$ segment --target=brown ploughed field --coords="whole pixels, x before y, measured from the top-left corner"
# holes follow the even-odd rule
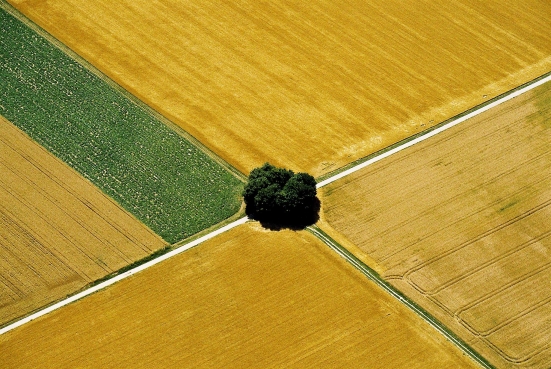
[[[475,364],[457,348],[416,315],[367,279],[355,269],[337,256],[314,236],[305,231],[267,232],[255,223],[246,223],[177,256],[167,260],[84,299],[67,306],[0,336],[0,360],[3,368],[122,368],[279,368],[286,367],[309,368],[476,368]]]
[[[551,356],[551,83],[548,83],[425,141],[329,185],[322,192],[326,221],[377,263],[383,277],[431,312],[499,368],[548,368]]]
[[[244,173],[266,161],[317,176],[322,175],[451,117],[551,70],[551,2],[538,0],[502,2],[470,0],[420,2],[416,0],[382,0],[244,1],[106,0],[9,0],[12,5],[130,92],[191,134],[216,153]]]
[[[0,116],[0,326],[78,290],[87,284],[142,258],[163,247],[165,243],[151,231],[108,198],[99,190],[36,143],[5,119]]]

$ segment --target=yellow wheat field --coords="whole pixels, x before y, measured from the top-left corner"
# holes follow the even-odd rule
[[[0,116],[0,325],[28,313],[77,290],[89,283],[146,256],[164,246],[164,241],[127,213],[95,187],[32,140],[12,124]]]
[[[506,2],[469,0],[443,1],[391,0],[238,1],[60,0],[9,0],[11,4],[132,93],[190,133],[223,158],[245,173],[266,161],[316,175],[321,175],[415,133],[551,70],[551,2],[536,0]]]
[[[3,368],[35,368],[39,367],[72,368],[76,366],[83,368],[286,368],[475,368],[474,363],[426,323],[347,264],[310,233],[289,231],[267,232],[255,224],[247,223],[104,290],[12,331],[0,336],[0,360]]]
[[[551,83],[547,83],[477,117],[324,188],[325,217],[329,224],[378,263],[384,277],[435,315],[499,368],[549,368],[551,364],[551,332],[549,328],[551,313],[551,147]]]

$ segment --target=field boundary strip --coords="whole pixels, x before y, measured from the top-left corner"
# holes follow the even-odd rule
[[[364,168],[394,154],[423,141],[463,122],[487,111],[518,96],[535,88],[547,82],[551,81],[551,71],[516,88],[502,94],[491,100],[445,121],[435,126],[399,142],[364,158],[359,160],[359,164],[353,165],[343,170],[337,170],[338,173],[323,180],[317,184],[317,188],[323,187],[335,181]]]
[[[5,85],[0,94],[0,112],[5,118],[82,175],[169,243],[180,241],[235,214],[241,206],[240,194],[244,183],[192,143],[128,98],[5,10],[0,9],[2,35],[0,46],[7,56],[1,63]]]
[[[243,217],[216,230],[158,257],[105,281],[56,303],[24,318],[4,327],[0,329],[0,335],[1,335],[40,317],[60,308],[94,293],[144,270],[200,244],[248,221],[248,217]]]
[[[57,309],[98,291],[117,282],[165,260],[239,225],[248,221],[248,217],[244,217],[179,247],[159,257],[149,261],[135,268],[129,270],[79,293],[6,326],[0,329],[0,335],[12,330]],[[419,136],[388,151],[375,153],[370,159],[318,183],[316,188],[320,188],[404,149],[420,142],[498,105],[551,80],[551,72],[505,94],[506,95],[476,110],[464,115],[434,129],[426,131]],[[346,250],[338,248],[333,248],[336,252],[365,274],[370,269]],[[373,270],[372,273],[366,274],[370,279],[383,281],[380,286],[404,303],[406,302],[402,295],[381,279]],[[445,330],[440,324],[436,329],[445,331],[446,337],[456,337],[450,332]],[[487,363],[484,368],[493,368]],[[0,7],[4,4],[4,0],[0,0]],[[355,258],[359,263],[352,262]],[[483,358],[479,357],[481,361],[486,362]],[[414,311],[413,305],[409,305]],[[428,320],[430,324],[434,324]]]
[[[38,34],[61,51],[70,58],[75,61],[125,97],[145,112],[164,124],[180,136],[187,140],[194,146],[242,182],[246,182],[247,176],[206,146],[200,141],[156,110],[134,95],[74,51],[51,34],[19,11],[5,0],[0,0],[0,8],[4,10]]]
[[[489,369],[494,368],[488,361],[461,339],[448,329],[439,321],[429,313],[422,308],[380,277],[380,275],[356,257],[319,228],[314,225],[306,229],[313,234],[364,275],[389,294],[410,309],[443,335],[447,339],[459,348],[476,362],[484,368]]]
[[[478,107],[472,109],[425,131],[411,137],[386,149],[375,153],[361,160],[362,162],[347,169],[318,183],[316,187],[320,188],[415,144],[423,141],[460,123],[522,94],[551,80],[551,72],[517,88],[503,94]],[[225,169],[231,168],[230,172],[240,179],[244,180],[244,175],[183,130],[178,128],[169,120],[130,93],[44,30],[14,9],[4,0],[0,0],[0,7],[17,18],[52,43],[70,57],[112,86],[147,112],[160,120],[188,140],[202,151],[206,153],[217,162],[222,162]],[[71,303],[105,288],[115,283],[196,246],[205,241],[248,221],[248,217],[243,217],[165,254],[72,296],[0,329],[0,335],[5,333]],[[422,317],[450,340],[465,351],[485,368],[493,367],[469,347],[456,337],[430,315],[406,298],[398,291],[383,280],[373,271],[326,235],[316,234],[317,230],[312,232],[329,246],[382,288],[405,304]]]

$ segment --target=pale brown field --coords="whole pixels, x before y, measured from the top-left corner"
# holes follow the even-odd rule
[[[104,290],[0,336],[0,360],[3,368],[35,368],[39,367],[72,368],[76,366],[83,368],[286,368],[476,368],[475,364],[435,330],[337,256],[314,236],[305,231],[266,232],[256,224],[247,223]]]
[[[499,368],[550,368],[551,361],[551,197],[551,84],[548,83],[443,133],[325,187],[323,201],[326,221],[374,260],[385,278],[435,315]]]
[[[9,0],[14,6],[133,94],[174,122],[244,173],[266,161],[319,176],[448,118],[549,71],[551,67],[551,1],[528,0],[503,3],[472,0],[448,1],[386,0],[244,1],[55,0]]]
[[[104,195],[95,187],[28,137],[4,118],[0,117],[0,325],[30,312],[77,290],[89,283],[149,254],[165,245],[161,239]]]

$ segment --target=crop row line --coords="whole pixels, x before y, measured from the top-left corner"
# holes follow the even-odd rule
[[[494,101],[458,118],[449,120],[443,125],[435,129],[423,132],[415,138],[403,144],[386,151],[376,153],[367,160],[324,180],[316,185],[318,189],[341,178],[389,156],[410,146],[460,123],[493,107],[551,80],[551,72],[502,95]],[[173,245],[179,247],[159,257],[98,284],[88,289],[67,298],[13,323],[0,328],[0,335],[5,333],[48,313],[91,294],[134,274],[184,251],[247,221],[248,217],[243,217],[214,231],[181,246],[180,243]],[[341,246],[333,249],[372,280],[381,281],[379,285],[396,298],[405,303],[409,301],[408,306],[415,310],[419,308],[378,276],[378,275]],[[455,337],[438,322],[434,327],[443,332],[448,337]],[[482,362],[487,363],[482,357],[476,354]],[[4,0],[0,0],[0,5],[4,4]],[[491,368],[488,363],[484,367]],[[454,342],[455,338],[449,338]]]
[[[0,9],[3,9],[59,49],[65,54],[128,99],[146,113],[160,121],[186,140],[230,173],[236,178],[242,182],[246,182],[246,175],[222,158],[196,138],[149,105],[144,102],[131,93],[123,86],[108,76],[55,37],[50,33],[31,20],[5,0],[0,0]]]
[[[469,110],[451,118],[435,126],[388,147],[355,162],[359,164],[353,165],[346,170],[338,169],[334,175],[322,180],[317,185],[318,189],[379,161],[396,153],[423,141],[457,125],[467,120],[485,112],[547,82],[551,81],[551,71],[512,90],[506,92],[492,99]]]
[[[474,110],[455,117],[434,128],[434,127],[382,151],[377,152],[366,160],[318,183],[317,187],[320,188],[407,148],[425,140],[464,121],[482,113],[540,85],[551,80],[550,74],[512,92],[508,92],[478,107]],[[484,368],[493,368],[487,361],[427,312],[385,281],[374,271],[318,228],[314,226],[307,229],[352,265],[392,296],[402,302],[470,356]],[[43,309],[14,323],[0,329],[0,335],[46,314],[105,288],[117,282],[185,251],[203,242],[246,222],[249,218],[243,217],[237,220],[171,251],[83,291]],[[128,92],[59,42],[53,43],[68,55],[123,94],[141,108],[167,125],[225,168],[236,177],[243,180],[244,176],[234,168],[208,149],[204,145]],[[36,31],[36,25],[30,21],[25,23]],[[7,2],[0,0],[0,7],[8,8]],[[45,35],[45,31],[41,30],[41,35],[52,41],[51,35]],[[22,16],[17,12],[17,16],[20,20]]]
[[[138,266],[126,271],[83,291],[58,302],[22,319],[15,322],[0,329],[0,335],[1,335],[40,317],[60,308],[83,298],[131,276],[179,254],[197,245],[231,229],[248,221],[248,217],[243,217],[216,230],[186,244]]]
[[[442,334],[450,341],[457,346],[484,368],[490,369],[494,368],[490,363],[462,340],[449,330],[439,321],[429,313],[414,302],[405,296],[398,290],[381,278],[379,274],[369,267],[315,225],[307,228],[307,230],[317,237],[339,255],[363,274],[388,293],[409,308]]]

